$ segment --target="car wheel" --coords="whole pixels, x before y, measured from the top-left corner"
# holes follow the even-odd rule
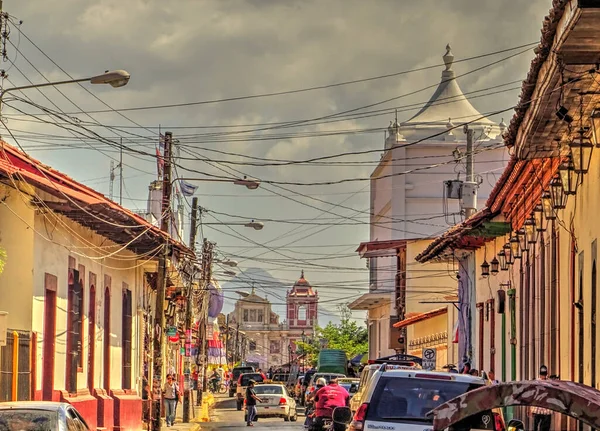
[[[230,390],[229,393],[229,397],[234,397],[235,393],[235,392]]]
[[[289,422],[290,420],[290,415],[286,416],[285,415],[284,420],[285,422]]]
[[[237,403],[237,410],[240,411],[242,410],[242,402],[238,400]]]
[[[296,422],[298,419],[298,415],[297,410],[294,410],[294,412],[293,416],[290,417],[290,419],[292,422]]]

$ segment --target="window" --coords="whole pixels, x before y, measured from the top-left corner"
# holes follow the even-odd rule
[[[270,342],[270,353],[275,354],[280,353],[281,344],[279,340],[273,340],[271,341]]]
[[[257,310],[257,321],[261,323],[263,322],[263,310]]]
[[[245,309],[244,311],[243,309],[243,320],[244,322],[248,322],[249,320],[249,310]]]
[[[249,345],[249,350],[253,352],[254,351],[256,351],[256,341],[252,340],[250,340]]]
[[[87,371],[88,375],[87,382],[88,380],[88,387],[91,391],[95,386],[94,384],[95,356],[96,318],[96,290],[95,286],[96,280],[96,275],[90,272],[89,277],[90,286],[88,316],[88,367]]]
[[[249,311],[249,322],[256,322],[257,320],[257,310],[255,309],[253,309]]]
[[[243,321],[253,323],[258,322],[262,323],[264,320],[264,313],[262,309],[246,309],[244,310],[243,311]]]
[[[123,283],[122,326],[123,335],[122,336],[123,343],[122,362],[122,389],[131,389],[132,350],[132,295],[126,283]]]
[[[78,354],[78,372],[83,372],[83,356],[84,328],[83,324],[84,308],[84,297],[85,275],[85,266],[79,264],[78,269],[79,273],[78,296],[78,318],[76,323],[78,324],[77,332],[79,335],[77,348]]]
[[[305,305],[302,305],[298,307],[298,320],[301,321],[306,321],[307,319],[307,310]]]

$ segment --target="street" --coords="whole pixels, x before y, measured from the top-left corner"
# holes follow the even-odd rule
[[[237,411],[234,398],[229,398],[219,394],[212,416],[212,422],[202,424],[202,429],[229,430],[241,430],[247,428],[244,419],[244,411]],[[298,407],[299,417],[297,422],[286,422],[282,419],[278,418],[261,418],[254,424],[254,428],[267,429],[302,430],[304,421],[304,408]]]

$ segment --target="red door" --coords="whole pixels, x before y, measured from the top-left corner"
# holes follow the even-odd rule
[[[55,350],[56,326],[56,309],[57,277],[46,272],[45,279],[44,321],[43,344],[42,360],[43,364],[42,394],[43,400],[52,401],[54,378]]]
[[[111,314],[110,309],[111,303],[110,290],[107,286],[105,290],[104,303],[104,365],[104,374],[103,385],[105,390],[110,391],[110,370],[111,366],[110,362],[111,358],[110,351],[111,339],[110,326]]]
[[[90,273],[90,279],[91,287],[90,285],[88,320],[88,338],[89,342],[88,351],[88,388],[92,394],[94,387],[94,374],[95,352],[95,341],[96,333],[95,335],[96,321],[96,297],[95,278],[95,274]]]

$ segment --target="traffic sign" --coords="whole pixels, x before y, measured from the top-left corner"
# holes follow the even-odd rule
[[[436,366],[437,352],[435,348],[427,348],[423,350],[423,352],[422,365],[423,369],[427,369],[432,370],[436,368]]]

